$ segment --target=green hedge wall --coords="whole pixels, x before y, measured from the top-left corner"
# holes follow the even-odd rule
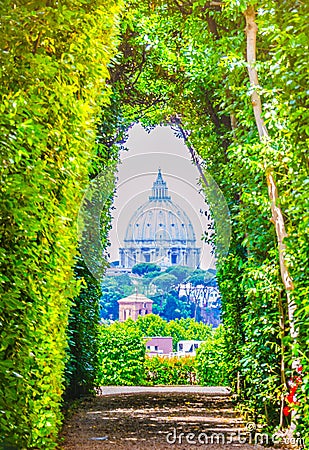
[[[76,278],[84,281],[79,294],[75,299],[70,311],[68,326],[68,341],[69,345],[67,350],[68,358],[65,370],[65,400],[69,402],[71,400],[82,396],[94,394],[94,388],[98,367],[98,339],[99,305],[98,300],[100,296],[100,292],[99,283],[95,280],[84,266],[83,262],[78,260],[75,270]]]
[[[117,15],[120,7],[113,1],[15,1],[3,0],[0,6],[1,21],[0,36],[1,47],[0,58],[0,114],[1,180],[2,199],[0,224],[1,242],[0,252],[1,278],[0,324],[1,332],[0,363],[0,444],[16,445],[20,448],[53,449],[61,420],[60,405],[63,388],[63,374],[67,341],[66,330],[71,300],[77,293],[80,282],[74,281],[72,269],[77,246],[76,217],[84,188],[87,184],[89,168],[95,152],[95,137],[96,123],[102,105],[107,104],[109,95],[105,82],[108,77],[107,65],[117,44]]]

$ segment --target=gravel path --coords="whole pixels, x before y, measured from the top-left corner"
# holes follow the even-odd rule
[[[253,424],[245,424],[234,409],[232,399],[227,388],[208,388],[192,386],[147,388],[141,387],[103,387],[96,398],[82,401],[72,415],[66,420],[62,435],[63,440],[59,449],[68,450],[98,450],[112,450],[133,449],[137,450],[188,449],[201,448],[213,450],[221,448],[227,449],[256,450],[264,448],[260,445],[251,445],[243,441],[251,436],[248,429],[253,428]],[[255,444],[253,432],[251,444]]]
[[[211,395],[211,396],[224,395],[230,395],[230,389],[226,387],[217,387],[213,386],[209,387],[192,385],[187,385],[185,386],[105,386],[101,387],[98,391],[99,395],[111,395],[126,394],[149,393],[155,394],[158,393],[167,393],[165,394],[174,393],[187,394],[189,393]]]

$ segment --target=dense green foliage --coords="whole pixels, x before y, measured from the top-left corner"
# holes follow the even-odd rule
[[[99,334],[99,366],[97,382],[98,385],[139,385],[144,384],[145,378],[144,365],[146,349],[142,334],[138,328],[134,326],[133,322],[130,320],[124,323],[116,322],[110,326],[102,325]]]
[[[107,256],[106,248],[108,244],[108,232],[111,227],[111,212],[112,198],[114,191],[115,171],[118,160],[118,154],[119,148],[115,145],[109,143],[109,136],[114,132],[113,127],[110,127],[109,132],[101,136],[100,143],[97,148],[98,153],[92,165],[89,175],[91,179],[90,184],[84,196],[78,216],[79,246],[80,254],[76,259],[74,271],[76,279],[81,281],[81,289],[79,295],[75,297],[70,311],[68,328],[69,344],[67,351],[68,357],[65,374],[66,382],[66,398],[73,398],[93,392],[93,388],[97,374],[98,339],[97,339],[101,292],[100,285],[103,273],[107,265]],[[97,219],[99,223],[96,228],[96,210],[98,210]],[[109,310],[110,305],[106,303],[106,309]],[[96,207],[89,208],[89,204]]]
[[[97,385],[160,385],[164,384],[171,385],[200,383],[205,385],[226,384],[226,373],[222,337],[222,326],[213,331],[209,326],[196,322],[192,319],[183,319],[168,322],[155,315],[140,316],[135,323],[130,319],[123,323],[115,322],[109,325],[105,324],[100,326],[98,342],[99,348],[99,365]],[[191,356],[166,358],[158,356],[150,357],[145,356],[147,338],[152,336],[172,336],[174,350],[176,350],[178,341],[183,340],[201,340],[206,341],[198,351],[196,358]]]
[[[153,263],[141,263],[134,265],[132,268],[132,272],[133,274],[142,275],[153,272],[160,272],[161,270],[161,268],[157,265]]]
[[[109,276],[104,277],[101,283],[100,310],[100,314],[101,318],[105,319],[109,319],[113,320],[118,319],[119,315],[119,309],[118,300],[119,300],[128,296],[134,292],[134,287],[131,279],[128,274],[123,274],[115,277]]]
[[[229,385],[227,374],[227,355],[225,351],[225,345],[224,328],[221,326],[212,332],[212,333],[205,341],[197,351],[196,358],[196,369],[198,376],[198,380],[200,384],[208,386],[220,386]]]
[[[204,290],[208,287],[217,287],[214,270],[208,271],[181,266],[172,266],[163,271],[158,265],[147,263],[142,263],[134,266],[132,272],[135,277],[127,274],[116,275],[114,276],[109,275],[104,277],[101,283],[102,295],[100,301],[101,313],[101,318],[114,320],[118,318],[118,300],[131,294],[134,290],[133,282],[140,292],[153,300],[153,313],[158,315],[168,321],[183,318],[194,318],[199,321],[203,321],[216,327],[220,322],[220,305],[215,306],[203,307],[204,318],[201,317],[201,309],[198,290],[194,291],[196,286]],[[186,283],[186,289],[181,291],[181,283]]]
[[[198,379],[195,362],[195,357],[190,356],[166,358],[166,357],[155,356],[153,357],[147,357],[144,364],[147,384],[155,386],[156,385],[188,385],[197,383]]]
[[[153,385],[162,384],[198,384],[206,386],[221,386],[228,385],[227,370],[227,356],[225,351],[224,330],[222,326],[216,329],[211,331],[205,329],[206,333],[202,335],[197,332],[194,336],[189,332],[188,334],[184,333],[182,339],[196,339],[196,336],[204,341],[200,348],[197,350],[196,357],[176,357],[168,358],[156,357],[146,358],[145,363],[147,382]],[[178,336],[174,334],[174,339],[177,344]],[[191,320],[191,326],[195,323]],[[173,328],[171,328],[172,334],[173,332]]]
[[[106,87],[107,65],[115,48],[115,16],[119,9],[113,1],[11,2],[5,0],[1,3],[0,56],[1,87],[0,127],[2,200],[1,215],[1,259],[0,439],[23,448],[52,448],[60,421],[59,405],[62,393],[67,323],[71,299],[76,298],[71,322],[71,349],[81,344],[96,315],[96,301],[91,305],[92,288],[88,298],[76,297],[83,280],[73,281],[77,239],[75,228],[77,212],[88,178],[95,175],[110,159],[110,149],[118,139],[124,140],[126,126],[138,120],[147,126],[175,123],[175,115],[181,118],[184,128],[191,131],[186,143],[192,145],[204,160],[204,166],[220,186],[229,205],[232,233],[229,256],[221,252],[219,223],[215,224],[214,241],[217,245],[218,276],[223,308],[225,354],[230,383],[238,386],[239,398],[256,419],[272,427],[289,424],[282,420],[282,397],[287,390],[287,379],[292,373],[292,362],[303,365],[303,382],[298,394],[298,432],[309,441],[308,268],[308,114],[306,74],[308,55],[308,2],[260,0],[256,18],[259,30],[256,67],[259,74],[258,92],[262,97],[263,115],[270,139],[260,142],[250,99],[252,92],[247,71],[244,11],[249,3],[244,0],[227,0],[223,2],[178,1],[128,2],[120,28],[122,34],[118,54],[113,61],[110,86]],[[295,285],[290,295],[296,306],[295,321],[297,336],[291,339],[287,295],[280,275],[277,238],[270,216],[270,203],[266,180],[269,171],[273,172],[278,190],[278,206],[282,209],[286,227],[286,260]],[[95,146],[95,133],[100,106],[107,104],[109,98],[111,107],[103,108],[100,138]],[[177,274],[170,273],[157,283],[162,295]],[[205,193],[213,212],[217,203],[206,187]],[[102,223],[107,227],[110,216],[104,209]],[[80,314],[81,322],[74,324],[74,312]],[[174,333],[183,333],[175,319]],[[213,356],[205,346],[204,353],[211,362]],[[74,355],[68,372],[74,373]],[[154,330],[163,325],[151,323]]]
[[[99,305],[100,289],[99,285],[87,271],[87,270],[81,262],[80,265],[75,267],[75,274],[77,278],[82,280],[82,284],[80,292],[75,298],[70,311],[68,325],[68,359],[65,370],[65,384],[66,386],[65,399],[71,399],[88,394],[93,390],[98,370],[98,335],[99,327],[98,323],[99,317]]]
[[[117,2],[111,1],[82,2],[78,0],[55,2],[39,1],[1,1],[0,53],[1,99],[0,116],[1,178],[1,285],[0,320],[1,336],[0,361],[0,447],[5,442],[23,448],[53,449],[61,418],[60,405],[63,388],[63,375],[67,342],[66,331],[71,302],[83,280],[74,281],[73,270],[77,244],[76,219],[84,188],[87,184],[92,161],[100,151],[95,142],[96,128],[102,105],[108,104],[109,92],[105,82],[108,77],[107,66],[116,47],[116,16],[118,12]]]
[[[184,318],[172,320],[168,322],[159,316],[150,313],[149,315],[137,317],[136,325],[143,335],[144,336],[171,336],[173,339],[173,347],[176,352],[177,342],[181,340],[204,340],[212,335],[211,327],[200,322],[196,322],[193,318]]]

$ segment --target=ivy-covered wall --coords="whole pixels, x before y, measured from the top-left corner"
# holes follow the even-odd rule
[[[110,0],[102,1],[4,1],[0,5],[1,22],[0,29],[0,94],[1,191],[2,195],[0,224],[1,242],[0,258],[1,276],[0,326],[1,330],[0,361],[0,446],[5,443],[15,445],[19,448],[53,449],[61,419],[60,406],[63,388],[63,375],[67,342],[66,331],[71,302],[78,292],[80,281],[74,281],[73,270],[77,244],[76,219],[83,192],[88,182],[88,172],[97,151],[95,142],[96,128],[102,106],[107,105],[110,93],[106,85],[108,74],[107,66],[117,46],[117,18],[119,11],[119,2]]]

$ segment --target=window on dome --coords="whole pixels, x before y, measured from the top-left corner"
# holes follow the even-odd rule
[[[182,224],[182,227],[185,227],[185,224]]]
[[[173,223],[170,225],[173,227],[176,225]]]
[[[136,226],[137,227],[140,225],[137,223]]]
[[[158,225],[161,227],[163,227],[163,224],[161,223]]]
[[[176,254],[172,254],[171,257],[171,263],[173,264],[177,264],[177,255]]]
[[[149,223],[148,222],[147,227],[150,227],[152,225]]]

